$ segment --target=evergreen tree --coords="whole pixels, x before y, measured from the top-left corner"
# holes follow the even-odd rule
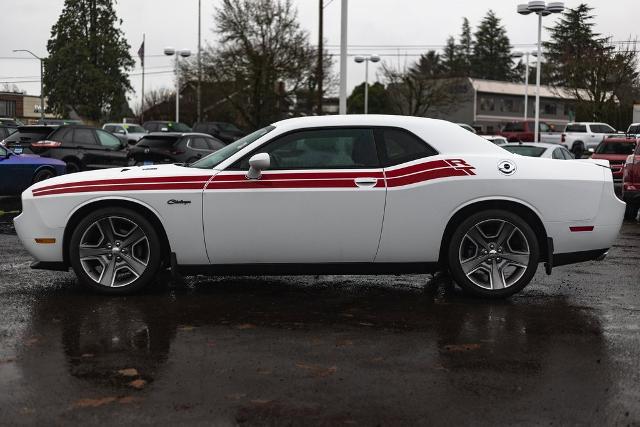
[[[471,59],[471,75],[474,77],[493,80],[510,81],[515,78],[512,68],[513,62],[511,56],[511,51],[510,42],[505,29],[500,20],[491,9],[482,20],[475,33],[475,41],[473,45],[473,55]]]
[[[471,33],[471,29],[468,18],[463,18],[463,22],[459,39],[459,44],[457,45],[459,62],[462,73],[461,76],[469,76],[471,73],[471,59],[473,55],[473,37]]]
[[[369,85],[368,92],[368,114],[388,114],[391,112],[389,108],[387,94],[385,86],[381,82],[376,82]],[[362,114],[364,111],[364,82],[354,88],[347,100],[347,109],[349,114]]]
[[[429,50],[426,54],[422,54],[416,63],[409,68],[409,74],[423,78],[433,78],[444,77],[445,68],[438,53],[433,50]]]
[[[442,56],[442,64],[443,70],[446,75],[450,77],[458,77],[464,75],[464,71],[461,66],[458,46],[455,44],[455,40],[451,35],[447,40]]]
[[[544,44],[546,54],[548,79],[552,85],[566,89],[578,100],[578,116],[585,120],[605,120],[612,115],[616,116],[615,109],[624,108],[631,111],[633,100],[628,96],[638,84],[638,64],[635,43],[628,43],[623,47],[616,49],[608,38],[604,38],[594,31],[594,16],[590,13],[593,9],[584,3],[573,9],[567,9],[554,27],[548,28],[550,32],[550,41]]]
[[[126,94],[132,88],[126,71],[133,69],[134,63],[129,52],[130,47],[119,27],[122,23],[115,14],[112,0],[65,0],[63,11],[51,31],[51,37],[47,45],[49,56],[45,61],[44,85],[49,107],[58,114],[65,116],[72,110],[88,120],[96,121],[125,114],[128,109]]]

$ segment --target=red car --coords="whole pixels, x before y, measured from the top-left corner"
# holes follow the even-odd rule
[[[634,137],[610,137],[603,140],[596,148],[592,157],[592,159],[604,159],[609,161],[612,170],[614,181],[622,180],[623,174],[623,168],[626,160],[629,155],[633,154],[637,139]]]
[[[636,144],[635,149],[632,154],[627,157],[624,165],[623,172],[622,198],[627,204],[627,208],[624,216],[628,219],[634,218],[640,206],[640,144]]]
[[[531,120],[524,121],[518,120],[506,124],[498,135],[505,137],[510,142],[534,142],[535,121]],[[539,122],[539,129],[540,133],[539,142],[558,143],[560,142],[561,134],[555,131],[552,126],[544,122]]]

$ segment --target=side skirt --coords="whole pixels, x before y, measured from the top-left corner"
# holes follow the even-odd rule
[[[608,253],[609,249],[607,248],[605,249],[592,250],[575,252],[554,254],[553,257],[553,266],[559,266],[583,262],[596,260],[600,261],[604,259]]]
[[[399,274],[418,274],[433,273],[440,270],[438,263],[320,263],[298,264],[259,264],[192,265],[179,265],[176,270],[185,275],[196,274],[233,276],[250,275],[324,275],[328,274],[343,275],[349,274],[366,275]]]

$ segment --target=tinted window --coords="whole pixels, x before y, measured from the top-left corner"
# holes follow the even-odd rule
[[[137,142],[136,146],[140,146],[144,147],[162,149],[169,149],[178,141],[179,137],[163,137],[145,136]]]
[[[512,153],[532,157],[540,157],[544,153],[545,149],[544,147],[536,147],[528,145],[518,145],[516,146],[503,146],[504,149]]]
[[[105,130],[109,132],[114,132],[116,128],[114,127],[116,126],[110,125],[106,125],[105,127],[104,125],[104,130]]]
[[[340,128],[342,129],[327,129],[303,131],[289,134],[279,138],[256,152],[267,153],[271,156],[271,170],[312,169],[357,168],[370,168],[379,166],[377,154],[372,130],[368,129]],[[248,159],[255,153],[250,153],[237,164],[240,169],[249,169]]]
[[[561,150],[566,160],[571,160],[575,158],[572,153],[570,153],[567,149],[563,148],[561,148]]]
[[[60,128],[51,134],[48,138],[50,140],[62,142],[70,144],[73,143],[73,128]]]
[[[564,160],[565,159],[563,154],[561,148],[557,148],[553,151],[552,156],[552,158],[555,159],[560,159]]]
[[[222,148],[226,145],[224,143],[220,141],[213,138],[205,138],[206,141],[209,147],[209,149],[213,150],[217,150]]]
[[[507,123],[504,128],[505,133],[506,132],[523,132],[524,130],[524,123],[520,122],[515,122],[511,123]]]
[[[4,148],[0,146],[0,157],[6,157],[7,153],[7,152]]]
[[[548,124],[544,123],[539,123],[539,131],[542,132],[550,132],[551,130]]]
[[[633,154],[634,148],[634,143],[632,142],[605,141],[599,144],[594,153],[601,154],[611,154],[628,155]]]
[[[273,126],[268,126],[258,130],[234,142],[198,161],[189,166],[204,169],[210,169],[218,165],[249,145],[265,135],[276,127]]]
[[[573,124],[571,125],[567,125],[565,129],[565,132],[584,133],[586,133],[586,125]]]
[[[73,142],[77,144],[97,144],[94,136],[94,131],[90,129],[74,129]]]
[[[604,124],[591,124],[590,127],[592,133],[615,133],[616,131],[608,125]]]
[[[25,130],[21,130],[17,132],[12,133],[4,142],[26,142],[24,143],[36,142],[45,139],[51,132],[51,128],[39,128],[41,129]]]
[[[407,162],[418,159],[435,155],[437,152],[423,141],[416,136],[406,131],[398,129],[382,129],[377,131],[376,137],[382,146],[381,151],[384,157],[384,165],[389,166]]]
[[[640,134],[640,125],[631,125],[628,129],[627,133],[632,134]]]
[[[194,149],[203,150],[209,150],[209,147],[207,143],[204,138],[198,137],[194,137],[190,138],[189,146]]]
[[[114,149],[120,149],[122,146],[119,139],[112,135],[104,131],[96,130],[100,143],[102,146]]]

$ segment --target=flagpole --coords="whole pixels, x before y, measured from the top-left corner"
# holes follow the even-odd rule
[[[141,58],[142,72],[142,85],[141,92],[142,96],[141,103],[141,107],[140,124],[144,124],[144,104],[145,100],[144,96],[144,83],[145,71],[144,56],[145,48],[145,33],[143,33],[142,52]]]

